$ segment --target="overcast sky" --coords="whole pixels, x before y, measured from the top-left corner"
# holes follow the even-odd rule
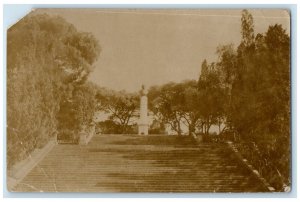
[[[99,60],[95,64],[95,70],[90,75],[89,79],[100,86],[107,87],[116,90],[125,90],[132,92],[139,90],[142,84],[148,86],[166,83],[170,81],[174,81],[178,82],[187,79],[197,79],[200,73],[202,60],[207,59],[209,63],[215,61],[217,56],[215,53],[218,46],[233,43],[236,47],[240,41],[240,26],[241,10],[156,10],[126,9],[122,10],[94,9],[41,9],[36,12],[48,13],[61,16],[71,23],[74,24],[79,31],[91,32],[99,41],[102,49]],[[267,31],[269,25],[277,23],[282,24],[289,34],[290,19],[288,12],[284,10],[254,10],[248,9],[254,18],[255,33],[263,33]]]

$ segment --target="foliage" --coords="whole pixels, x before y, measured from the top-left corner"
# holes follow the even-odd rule
[[[108,119],[109,120],[102,121],[97,123],[96,126],[101,133],[104,134],[120,134],[124,133],[122,125],[118,124],[112,120]],[[128,125],[127,128],[126,132],[129,134],[136,134],[137,132],[137,125],[135,124],[131,125]]]
[[[152,123],[149,128],[149,134],[163,134],[167,133],[165,131],[165,127],[163,123],[158,120],[154,119]]]
[[[246,145],[250,143],[257,149],[258,153],[249,152],[251,153],[243,152],[247,156],[257,156],[256,158],[250,157],[255,162],[259,159],[272,166],[267,166],[270,173],[281,177],[281,182],[271,179],[272,177],[265,172],[263,173],[276,188],[280,189],[278,184],[290,184],[290,178],[290,94],[290,39],[281,25],[271,25],[265,34],[257,34],[254,39],[253,20],[250,13],[243,11],[242,22],[242,40],[236,52],[229,48],[222,48],[219,65],[223,75],[226,75],[223,83],[229,87],[226,96],[230,98],[227,105],[227,109],[226,117],[229,122],[230,127],[238,133],[242,142]],[[261,169],[267,165],[257,164]]]
[[[149,94],[150,108],[153,112],[156,119],[162,123],[170,125],[170,127],[180,135],[182,134],[182,124],[186,125],[189,129],[189,134],[194,133],[197,125],[200,118],[199,107],[200,107],[199,102],[200,97],[197,88],[197,82],[193,80],[187,80],[180,83],[170,83],[160,86],[151,87],[149,90]]]
[[[241,22],[242,26],[241,24],[242,30],[241,28],[242,40],[242,44],[246,46],[247,47],[251,46],[254,40],[254,24],[252,15],[247,11],[249,10],[244,9],[242,12]]]
[[[137,94],[127,93],[124,91],[117,92],[115,91],[105,89],[101,88],[103,89],[99,89],[96,96],[98,104],[98,110],[102,111],[108,114],[109,114],[109,120],[113,121],[115,124],[119,126],[120,127],[114,127],[116,128],[116,132],[121,133],[130,133],[131,130],[132,132],[131,125],[132,125],[134,120],[137,116],[136,111],[138,107],[139,99]]]
[[[195,133],[198,127],[203,133],[208,134],[211,125],[216,124],[220,125],[223,122],[225,110],[225,97],[224,88],[222,88],[218,70],[216,69],[214,64],[208,65],[205,60],[202,65],[202,72],[198,82],[191,80],[184,81],[180,83],[170,83],[157,87],[158,86],[150,88],[149,93],[150,107],[157,119],[166,124],[170,125],[172,129],[180,135],[182,134],[182,124],[186,125],[189,130],[189,134]]]
[[[74,133],[74,138],[70,138],[70,140],[76,139],[79,132],[82,131],[88,132],[90,126],[93,122],[94,117],[94,113],[96,110],[96,98],[95,100],[96,93],[96,89],[95,91],[96,86],[91,83],[85,83],[74,87],[71,97],[67,98],[61,100],[59,113],[58,111],[57,116],[57,120],[59,121],[58,128],[61,131],[70,130]],[[60,134],[57,138],[63,137]]]
[[[69,143],[73,143],[77,144],[79,140],[79,133],[75,133],[73,130],[65,129],[61,129],[59,132],[57,139],[58,139],[58,142]]]
[[[256,143],[254,142],[249,142],[243,141],[241,142],[235,143],[235,145],[238,150],[251,164],[254,168],[258,170],[258,171],[276,190],[281,191],[283,190],[285,184],[286,185],[290,185],[287,183],[287,178],[285,177],[289,176],[289,174],[290,170],[286,168],[283,167],[288,165],[284,165],[280,167],[273,162],[272,156],[268,156],[271,155],[278,155],[277,153],[273,151],[273,153],[268,155],[267,156],[264,152],[266,151],[258,147]]]
[[[59,129],[71,129],[58,126],[61,120],[57,119],[62,108],[71,107],[66,104],[73,102],[73,97],[77,100],[79,99],[77,93],[85,81],[88,74],[92,69],[92,63],[96,60],[100,50],[97,40],[91,35],[87,33],[78,32],[74,26],[66,22],[63,18],[57,17],[51,17],[45,14],[39,14],[37,15],[32,13],[22,19],[7,31],[7,146],[7,159],[9,168],[17,161],[26,158],[31,151],[46,144],[52,138],[56,138]],[[64,121],[70,119],[63,117]],[[75,114],[83,110],[79,109]],[[88,96],[86,92],[84,96]]]
[[[252,161],[276,189],[281,190],[282,186],[290,184],[290,147],[290,38],[280,24],[270,25],[266,33],[259,33],[255,35],[253,17],[247,10],[243,10],[241,20],[241,42],[236,49],[232,44],[217,47],[218,61],[209,64],[205,59],[202,63],[200,77],[195,86],[194,81],[177,83],[171,83],[150,88],[149,92],[150,108],[161,123],[169,124],[174,131],[181,135],[181,124],[187,124],[191,135],[198,127],[198,132],[202,133],[207,141],[218,141],[231,140],[239,143],[244,155]],[[211,125],[218,125],[221,133],[218,137],[209,135]],[[224,123],[226,127],[221,131],[219,126]]]
[[[122,129],[121,129],[120,125],[116,124],[114,121],[110,120],[106,120],[104,121],[98,122],[96,126],[102,134],[120,134],[122,133]]]
[[[201,127],[203,133],[208,134],[210,127],[214,124],[218,124],[220,128],[220,126],[224,117],[224,109],[226,101],[225,90],[221,84],[220,74],[219,70],[215,64],[213,63],[209,65],[207,63],[205,59],[202,64],[201,73],[198,81],[198,85],[199,99],[201,103],[201,107],[199,109],[199,114],[200,112],[202,122]]]
[[[182,114],[181,106],[183,106],[184,99],[183,96],[183,87],[178,84],[173,83],[169,83],[162,86],[158,89],[152,88],[149,89],[149,94],[150,102],[153,102],[150,106],[155,116],[162,122],[170,125],[172,129],[178,133],[180,136],[182,132],[181,128],[181,124]],[[157,94],[157,97],[154,97],[154,100],[150,100],[153,98],[152,94]],[[156,90],[160,90],[157,92],[152,92]]]

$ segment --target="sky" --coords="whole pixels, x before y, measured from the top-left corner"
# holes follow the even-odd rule
[[[53,15],[58,15],[64,18],[69,22],[75,25],[78,31],[91,32],[98,40],[102,50],[99,58],[95,64],[95,69],[89,76],[89,80],[97,84],[102,87],[106,87],[115,90],[125,90],[129,92],[135,92],[139,90],[143,84],[149,87],[153,85],[160,85],[171,81],[178,82],[188,79],[198,79],[201,69],[201,63],[205,58],[209,62],[213,62],[217,60],[216,50],[218,46],[233,43],[236,48],[241,40],[240,27],[241,10],[221,10],[204,10],[198,9],[180,10],[120,9],[39,9],[34,12],[46,13]],[[258,9],[254,10],[248,9],[254,19],[255,33],[265,33],[270,25],[277,23],[280,24],[290,33],[290,19],[288,11],[284,10],[268,9]]]

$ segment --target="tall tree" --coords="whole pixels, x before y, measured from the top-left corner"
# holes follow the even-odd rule
[[[200,124],[199,120],[201,116],[200,106],[201,104],[201,100],[198,89],[197,88],[197,82],[193,80],[190,81],[187,81],[182,84],[186,87],[184,87],[184,104],[182,107],[184,123],[188,126],[189,131],[189,135],[190,135],[196,131],[196,127]]]
[[[222,118],[224,114],[224,89],[221,84],[220,75],[219,71],[215,63],[210,64],[208,65],[205,60],[202,65],[201,73],[198,82],[198,90],[200,97],[200,101],[202,106],[200,109],[200,116],[202,121],[202,125],[204,128],[203,133],[208,134],[210,129],[212,125],[217,124],[220,126]]]
[[[217,49],[218,58],[217,67],[219,71],[220,80],[221,88],[223,88],[224,97],[222,98],[223,100],[223,110],[224,114],[223,118],[225,119],[226,125],[224,129],[228,128],[232,130],[233,127],[232,122],[232,115],[233,117],[232,110],[233,112],[232,106],[233,108],[232,101],[232,90],[233,84],[235,81],[237,77],[237,55],[236,51],[233,46],[233,44],[223,46],[219,46]]]
[[[242,30],[241,28],[242,40],[242,44],[246,47],[248,47],[254,43],[254,24],[252,15],[247,11],[249,10],[244,9],[242,12],[241,24]]]
[[[92,67],[92,63],[96,60],[100,50],[98,42],[92,35],[85,33],[79,33],[73,25],[66,22],[63,18],[57,17],[51,17],[45,14],[37,14],[31,13],[10,28],[7,33],[7,115],[8,165],[10,166],[18,160],[26,158],[35,148],[41,147],[57,134],[61,120],[57,119],[61,107],[62,100],[69,101],[72,97],[73,91],[76,87],[75,80],[78,84],[84,82],[83,75]],[[82,39],[79,46],[72,45],[67,42],[73,35],[77,35]]]
[[[267,171],[262,171],[272,185],[278,189],[281,189],[283,184],[290,184],[289,170],[290,158],[290,38],[282,26],[277,24],[270,26],[265,34],[257,34],[254,39],[254,32],[253,19],[251,15],[248,11],[243,11],[241,20],[242,40],[236,52],[229,49],[222,48],[219,52],[220,56],[218,65],[223,76],[222,83],[231,85],[230,96],[230,107],[225,116],[230,119],[230,124],[240,135],[242,142],[247,145],[251,145],[253,152],[256,151],[255,156],[266,162]]]

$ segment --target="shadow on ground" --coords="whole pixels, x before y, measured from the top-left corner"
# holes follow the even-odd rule
[[[257,180],[251,176],[251,173],[238,162],[231,150],[225,145],[219,144],[201,144],[199,147],[192,137],[188,136],[176,136],[172,137],[166,136],[146,136],[148,137],[131,139],[111,142],[115,145],[139,145],[148,145],[160,147],[172,146],[172,149],[166,151],[158,150],[149,150],[137,147],[132,150],[125,153],[123,149],[98,149],[98,152],[111,152],[118,153],[130,161],[139,162],[145,162],[150,163],[149,169],[145,169],[141,174],[137,169],[135,173],[119,172],[111,172],[106,175],[113,180],[105,183],[99,183],[95,186],[102,186],[114,188],[124,192],[253,192],[265,190]]]
[[[191,136],[164,136],[112,135],[95,135],[88,145],[56,145],[49,153],[14,189],[14,191],[23,192],[41,191],[46,192],[140,192],[178,192],[176,193],[186,192],[263,192],[267,191],[262,185],[258,179],[251,174],[249,170],[245,169],[235,157],[232,151],[224,144],[217,143],[203,144],[197,144]]]

